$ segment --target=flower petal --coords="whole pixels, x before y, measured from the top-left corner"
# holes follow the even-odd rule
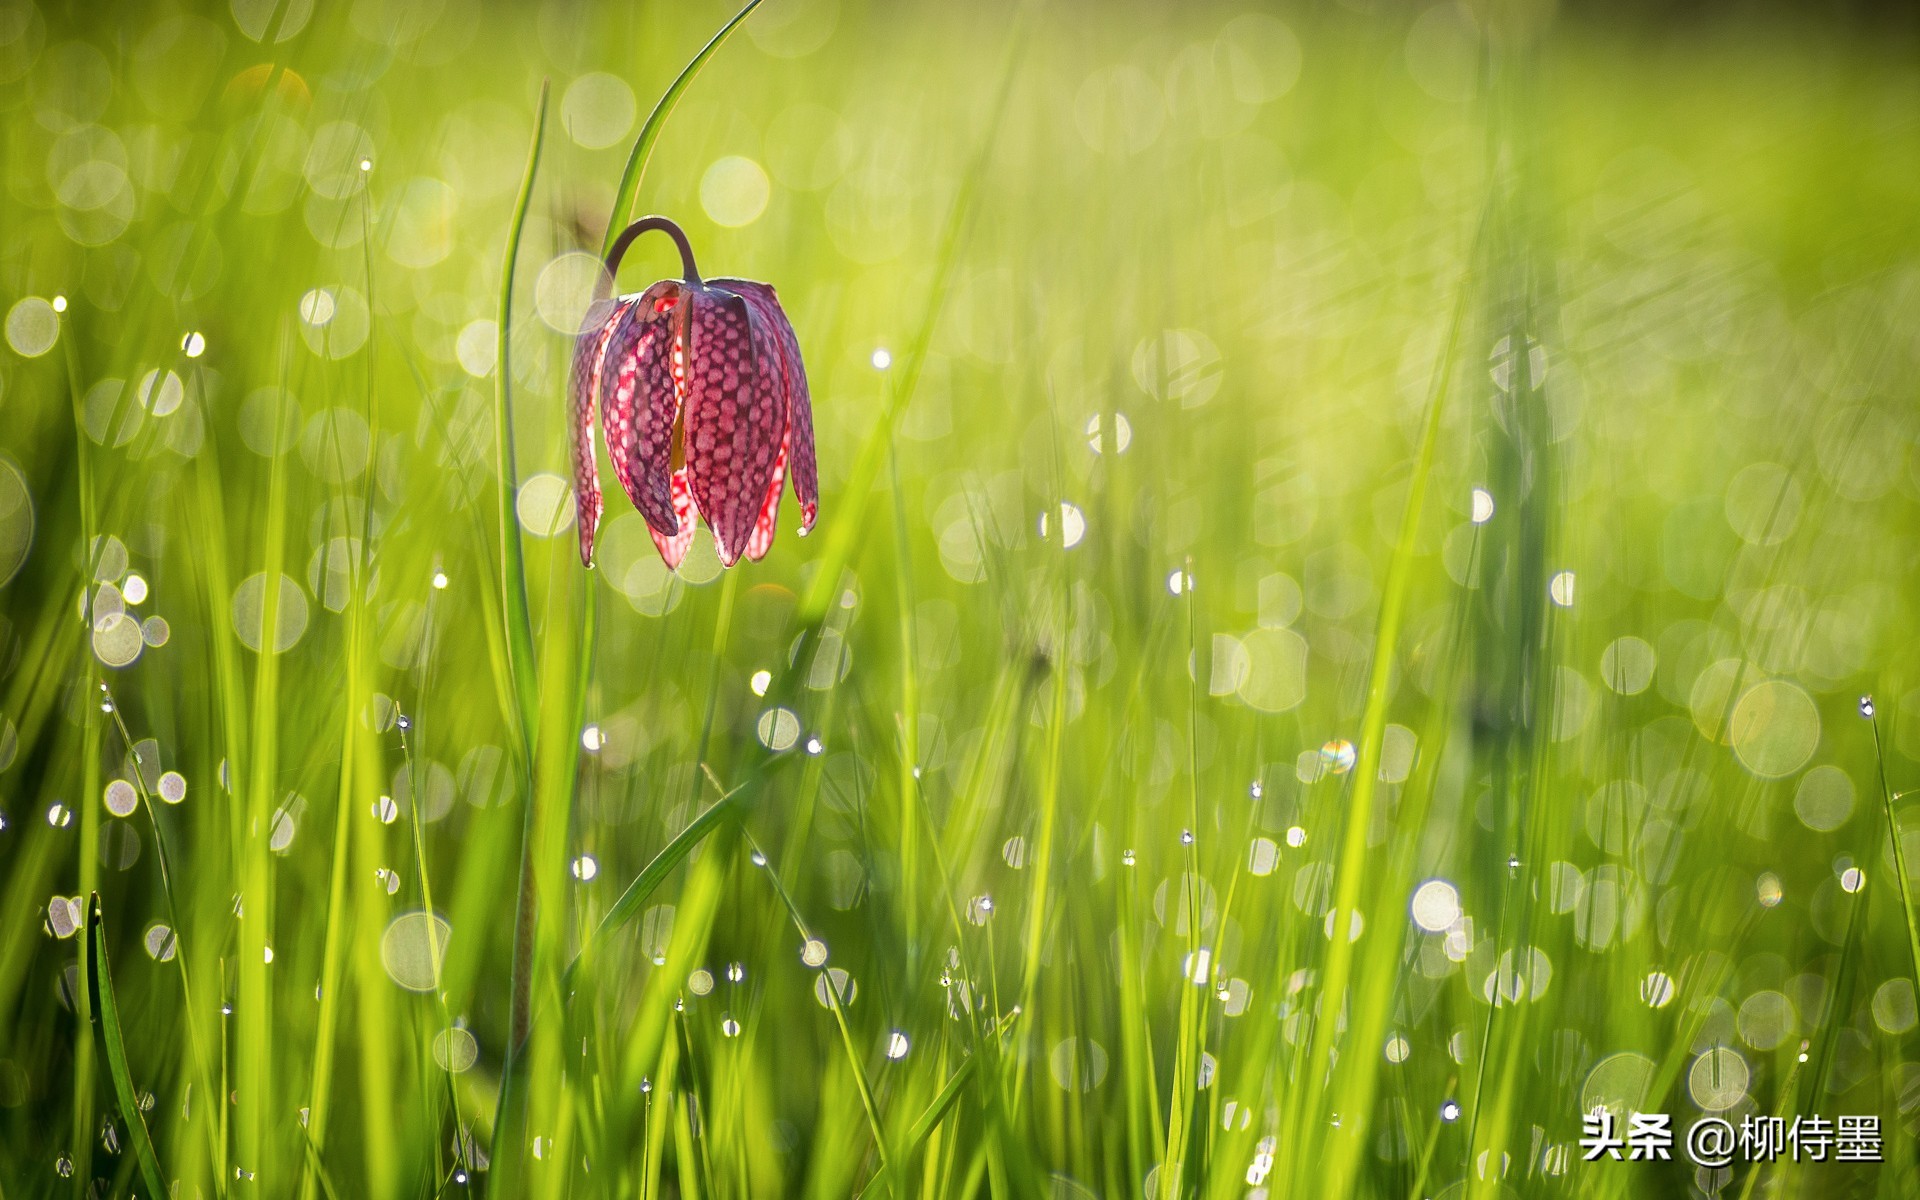
[[[677,516],[678,534],[666,537],[649,525],[649,531],[659,553],[670,570],[677,570],[690,547],[696,528],[696,514],[685,468],[672,472],[671,487],[673,510]]]
[[[774,464],[771,482],[752,533],[746,545],[745,554],[752,561],[761,561],[769,550],[774,540],[776,521],[788,458],[788,448],[784,443]]]
[[[689,288],[687,390],[683,419],[684,454],[693,502],[712,530],[722,565],[731,566],[740,558],[756,524],[785,431],[786,415],[785,397],[776,380],[762,377],[756,366],[755,344],[747,304],[740,296],[716,287]]]
[[[601,403],[610,458],[623,489],[653,530],[670,537],[678,533],[670,485],[672,437],[684,390],[677,377],[675,361],[685,315],[679,282],[667,281],[654,284],[632,302],[626,320],[616,329],[607,352]]]
[[[818,487],[809,390],[797,338],[772,285],[746,280],[722,279],[712,283],[743,296],[750,308],[757,348],[768,342],[777,366],[789,414],[787,436],[783,446],[794,483],[794,491],[802,509],[801,534],[811,531],[817,517]],[[770,355],[763,349],[760,356],[763,363]]]
[[[612,332],[633,305],[631,300],[616,301],[599,301],[590,309],[576,343],[569,383],[570,417],[573,439],[573,466],[578,534],[583,565],[592,566],[595,534],[603,511],[594,442],[593,415],[602,367]]]

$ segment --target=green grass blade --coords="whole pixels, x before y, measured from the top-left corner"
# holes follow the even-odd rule
[[[536,108],[534,132],[506,243],[498,298],[495,385],[495,465],[498,500],[498,526],[501,545],[501,588],[509,671],[518,707],[520,747],[530,762],[538,702],[523,543],[514,505],[519,487],[510,407],[512,298],[519,249],[544,143],[550,84],[543,79]]]
[[[602,259],[608,254],[624,226],[630,221],[640,185],[653,149],[679,99],[708,61],[763,0],[749,1],[725,24],[687,64],[662,95],[644,124],[629,155],[619,184],[601,249]]]
[[[159,1198],[167,1195],[157,1157],[138,1102],[127,1061],[119,1011],[112,983],[104,937],[100,897],[97,892],[89,895],[86,930],[86,956],[92,968],[92,983],[96,994],[101,1036],[118,1103],[144,1181],[152,1196]]]
[[[632,919],[664,880],[697,846],[724,823],[739,816],[745,806],[738,799],[746,785],[739,785],[702,812],[657,853],[627,887],[602,919],[567,969],[566,986],[570,990],[576,973],[605,938]]]

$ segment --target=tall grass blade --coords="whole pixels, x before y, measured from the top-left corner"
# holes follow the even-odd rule
[[[151,1195],[156,1198],[167,1196],[157,1156],[139,1104],[126,1057],[120,1013],[112,982],[104,936],[100,896],[96,892],[89,895],[86,918],[86,956],[92,967],[91,979],[100,1021],[100,1033],[119,1108],[135,1153],[141,1175]]]
[[[654,147],[679,99],[709,60],[763,0],[749,1],[720,29],[685,66],[661,96],[645,122],[629,154],[615,197],[601,250],[603,260],[627,222],[631,220],[638,192]]]

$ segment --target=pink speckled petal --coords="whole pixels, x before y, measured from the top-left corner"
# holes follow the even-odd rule
[[[788,458],[788,450],[784,443],[774,465],[772,479],[755,525],[745,550],[746,557],[752,561],[760,561],[770,549],[774,540],[777,516]]]
[[[788,413],[788,424],[783,441],[796,496],[802,508],[801,534],[811,531],[818,514],[818,485],[809,389],[796,335],[772,285],[746,280],[724,279],[714,281],[714,285],[739,294],[748,303],[764,376],[777,372]],[[765,365],[770,358],[778,365],[770,368]]]
[[[783,392],[775,380],[763,380],[756,367],[755,343],[747,303],[737,294],[713,287],[689,288],[687,396],[683,415],[684,454],[693,502],[712,530],[722,565],[732,566],[742,554],[757,522],[783,437],[786,416]]]
[[[690,547],[696,528],[696,513],[685,468],[673,472],[671,478],[671,494],[679,532],[672,536],[665,536],[650,526],[649,531],[658,551],[669,569],[676,571]]]
[[[612,333],[634,302],[630,300],[617,301],[597,301],[588,312],[576,343],[569,383],[570,421],[573,438],[572,451],[577,524],[582,564],[592,567],[594,542],[603,507],[594,442],[593,415],[607,349]]]
[[[654,284],[633,301],[626,320],[615,330],[608,349],[601,402],[610,459],[623,489],[653,530],[670,537],[678,533],[671,493],[671,442],[684,388],[677,382],[676,347],[684,315],[679,282],[667,281]]]

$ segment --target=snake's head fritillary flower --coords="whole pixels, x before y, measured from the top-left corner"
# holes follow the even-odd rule
[[[706,519],[722,564],[764,557],[772,543],[785,479],[791,475],[806,535],[817,517],[818,491],[809,393],[797,339],[771,285],[738,279],[701,280],[685,235],[673,222],[655,215],[630,225],[611,247],[602,284],[577,341],[570,382],[576,504],[582,561],[592,566],[595,533],[603,510],[593,436],[594,409],[598,406],[613,468],[622,488],[645,520],[665,563],[677,569],[691,543],[697,517]],[[620,258],[634,238],[653,229],[668,233],[680,248],[685,279],[656,282],[637,295],[608,296]]]

